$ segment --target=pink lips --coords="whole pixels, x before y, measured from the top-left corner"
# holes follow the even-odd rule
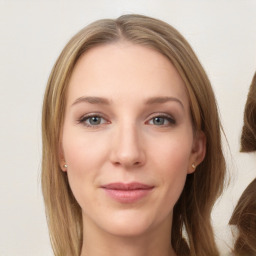
[[[121,203],[132,203],[137,201],[141,199],[151,192],[154,187],[149,185],[144,184],[135,182],[131,183],[127,183],[129,184],[121,183],[112,183],[105,185],[101,186],[102,189],[104,189],[108,196],[109,196],[117,201]]]

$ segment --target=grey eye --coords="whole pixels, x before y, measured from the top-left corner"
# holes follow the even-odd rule
[[[78,123],[82,124],[89,128],[89,127],[93,127],[96,128],[100,127],[100,126],[108,123],[108,121],[100,115],[95,114],[91,113],[93,114],[89,114],[84,116],[78,120]]]
[[[164,125],[166,121],[166,118],[162,117],[154,117],[153,120],[152,119],[154,125]]]
[[[153,118],[149,120],[149,124],[157,126],[166,126],[173,125],[177,122],[171,117],[167,116],[157,116],[153,117]]]
[[[97,116],[93,116],[88,118],[87,118],[86,122],[90,124],[91,125],[98,125],[102,123],[102,118]]]

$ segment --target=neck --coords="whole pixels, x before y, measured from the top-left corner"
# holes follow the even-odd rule
[[[86,223],[83,234],[83,244],[81,256],[145,256],[176,256],[176,255],[172,248],[171,243],[171,227],[170,223],[164,223],[160,226],[144,234],[133,236],[126,236],[114,235],[107,232],[103,232],[97,228],[97,226],[92,223],[86,221]]]

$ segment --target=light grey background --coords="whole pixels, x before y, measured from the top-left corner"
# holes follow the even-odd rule
[[[256,175],[256,154],[239,154],[239,138],[242,126],[243,110],[252,76],[256,69],[256,0],[197,1],[181,0],[177,1],[165,0],[86,0],[82,1],[6,0],[0,0],[0,130],[0,154],[1,158],[0,179],[0,256],[30,256],[34,255],[43,256],[52,255],[44,213],[40,184],[41,139],[40,129],[42,98],[49,73],[58,55],[71,36],[87,24],[99,18],[114,18],[127,13],[139,13],[163,19],[178,29],[190,42],[206,70],[212,83],[219,105],[221,117],[230,149],[224,144],[231,180],[229,187],[217,203],[212,215],[218,244],[223,255],[227,255],[232,242],[231,232],[227,224],[233,209],[240,195],[245,188]]]

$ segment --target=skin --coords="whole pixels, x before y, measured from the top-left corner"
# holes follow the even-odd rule
[[[175,255],[170,243],[171,237],[172,215],[173,207],[182,192],[187,174],[194,171],[192,163],[198,164],[203,160],[205,152],[205,138],[202,132],[193,132],[189,102],[184,83],[176,70],[166,57],[151,49],[126,42],[119,42],[93,48],[80,58],[72,74],[67,95],[67,101],[61,145],[60,164],[67,174],[72,191],[82,209],[82,214],[84,226],[82,255],[104,255],[143,256],[157,255],[162,256]],[[101,186],[115,182],[120,182],[124,183],[139,182],[153,187],[147,195],[134,202],[128,203],[119,202],[108,195]],[[68,167],[64,168],[65,163]]]

